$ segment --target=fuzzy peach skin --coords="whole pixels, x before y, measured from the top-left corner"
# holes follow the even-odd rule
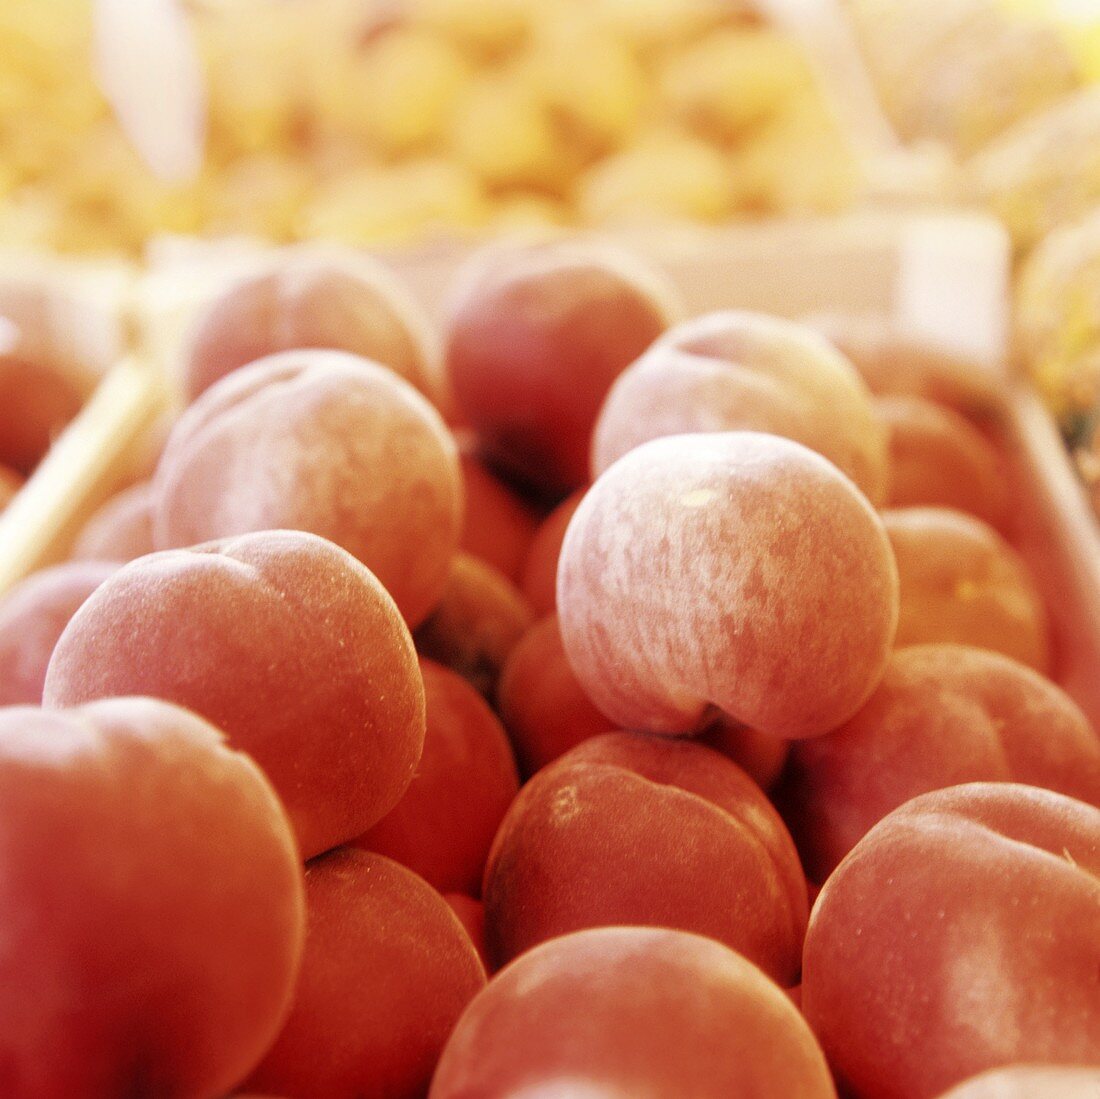
[[[455,672],[423,658],[419,663],[425,690],[427,722],[422,755],[414,778],[399,803],[380,821],[353,844],[387,856],[410,868],[441,892],[461,892],[478,896],[487,856],[499,825],[520,787],[509,741],[497,717],[474,688]]]
[[[896,641],[897,647],[936,642],[956,643],[1001,652],[1045,674],[1051,666],[1048,616],[1036,586],[1022,558],[992,527],[969,515],[946,508],[898,508],[881,513],[897,564],[900,581],[900,609]]]
[[[831,734],[795,744],[784,782],[784,811],[811,877],[822,882],[860,838],[885,815],[917,795],[966,782],[1014,781],[1049,788],[1100,807],[1100,740],[1079,708],[1059,687],[1022,664],[992,652],[948,644],[907,647],[895,653],[877,690],[855,716]]]
[[[467,1008],[446,1046],[429,1093],[431,1099],[545,1099],[568,1096],[578,1099],[723,1099],[749,1095],[759,1099],[835,1099],[836,1094],[822,1053],[796,1008],[762,972],[738,954],[706,937],[675,930],[618,926],[582,931],[549,941],[518,959],[495,977]]]
[[[921,795],[887,816],[858,844],[827,881],[814,906],[805,946],[801,1005],[839,1078],[857,1099],[928,1099],[980,1071],[1021,1062],[1087,1064],[1100,1062],[1100,1020],[1097,975],[1100,970],[1100,810],[1060,794],[1022,785],[977,783]]]
[[[98,560],[126,562],[154,551],[152,521],[155,498],[155,487],[148,481],[133,485],[110,498],[89,518],[77,538],[71,555],[74,560]]]
[[[187,706],[225,731],[233,747],[249,752],[263,768],[285,803],[305,858],[364,833],[398,802],[410,782],[422,749],[425,722],[423,686],[410,636],[391,598],[366,568],[334,544],[302,532],[272,531],[144,557],[121,567],[70,620],[50,660],[44,695],[47,706],[69,706],[103,697],[143,693]]]
[[[362,561],[384,584],[411,625],[419,623],[441,597],[460,536],[463,506],[461,477],[454,440],[433,407],[403,379],[376,363],[336,351],[301,351],[274,356],[234,373],[209,391],[185,412],[173,429],[156,473],[157,504],[154,514],[154,538],[158,549],[176,548],[253,531],[282,528],[306,530],[332,540]]]
[[[67,563],[38,571],[19,583],[0,599],[0,706],[41,704],[47,668],[55,646],[70,619],[93,592],[117,570],[117,563],[93,561]]]
[[[269,1047],[289,1009],[301,951],[305,919],[301,868],[289,822],[272,788],[249,757],[226,746],[218,730],[186,710],[148,698],[119,698],[57,713],[24,706],[0,709],[0,1039],[0,1092],[8,1099],[115,1099],[122,1095],[215,1099],[241,1079]]]
[[[614,379],[664,331],[673,318],[672,294],[661,278],[635,258],[598,242],[562,242],[492,247],[473,257],[458,277],[450,295],[444,332],[446,369],[459,406],[489,455],[504,467],[546,493],[562,495],[588,480],[591,433],[602,401]]]
[[[384,364],[433,400],[437,396],[438,382],[424,335],[425,322],[393,273],[368,257],[348,251],[299,247],[281,250],[256,271],[237,280],[209,301],[192,323],[183,354],[183,383],[188,400],[194,400],[231,371],[278,352],[311,348],[346,351]]]
[[[1008,484],[1000,456],[992,443],[959,412],[916,397],[892,396],[877,398],[874,403],[875,413],[889,440],[889,490],[886,502],[890,507],[936,506],[953,508],[975,516],[1003,531],[1009,523]]]
[[[432,614],[416,630],[414,637],[420,653],[456,671],[488,699],[493,697],[503,667],[510,653],[531,624],[533,614],[514,584],[487,562],[467,553],[459,553],[454,558],[446,587]]]
[[[1007,1068],[993,1070],[970,1079],[944,1093],[939,1099],[1095,1099],[1100,1093],[1100,1067],[1079,1066],[1075,1067],[1043,1065],[1015,1065]]]
[[[580,504],[567,530],[559,564],[557,601],[564,649],[583,690],[608,717],[624,728],[674,734],[698,731],[720,711],[762,733],[792,739],[823,734],[853,714],[879,682],[892,644],[897,620],[897,572],[882,523],[864,496],[830,462],[800,444],[771,435],[741,432],[667,437],[649,442],[625,455],[597,480]]]
[[[460,455],[466,505],[461,547],[466,552],[481,559],[498,570],[512,582],[518,582],[525,559],[539,523],[538,512],[490,470],[486,463],[475,454],[463,449]]]
[[[275,1044],[249,1078],[247,1087],[275,1095],[310,1096],[326,1099],[415,1099],[425,1094],[441,1050],[466,1005],[485,986],[485,975],[479,956],[458,918],[442,897],[415,874],[383,856],[345,847],[311,862],[306,869],[307,929],[305,948],[293,1008]]]
[[[708,935],[741,952],[776,980],[790,985],[797,980],[808,903],[805,880],[793,842],[778,814],[748,775],[721,754],[689,741],[614,732],[586,741],[544,769],[525,785],[503,821],[488,859],[483,890],[488,951],[497,967],[544,940],[586,927],[629,924],[671,926]]]
[[[625,453],[652,438],[686,433],[743,430],[766,432],[793,439],[828,458],[878,506],[885,498],[888,466],[885,433],[876,419],[871,394],[853,365],[814,330],[791,321],[747,311],[725,311],[694,318],[671,329],[617,379],[607,395],[594,429],[592,474],[597,476]]]
[[[535,613],[541,615],[549,614],[556,609],[556,580],[562,542],[569,524],[587,489],[579,489],[564,500],[551,512],[539,526],[529,547],[523,566],[520,584],[521,589]]]

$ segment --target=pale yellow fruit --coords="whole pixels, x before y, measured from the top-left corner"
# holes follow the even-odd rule
[[[731,139],[776,114],[793,95],[809,81],[809,71],[800,49],[789,37],[767,28],[724,31],[710,35],[696,45],[671,59],[665,66],[661,80],[662,91],[671,109],[685,124],[721,139]]]

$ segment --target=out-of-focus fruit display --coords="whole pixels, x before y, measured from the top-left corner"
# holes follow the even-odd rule
[[[935,139],[944,142],[962,156],[974,152],[1017,122],[1054,103],[1080,85],[1081,78],[1073,53],[1051,20],[1010,11],[1000,0],[943,0],[934,4],[915,0],[850,0],[849,7],[883,103],[903,140]]]
[[[205,80],[209,124],[202,170],[195,180],[165,183],[149,170],[121,133],[96,82],[92,61],[93,0],[11,0],[0,14],[0,162],[0,227],[7,242],[73,251],[136,250],[157,233],[241,233],[281,240],[321,237],[368,245],[512,226],[652,219],[722,220],[745,212],[834,210],[851,202],[859,187],[855,161],[798,45],[744,5],[705,0],[634,4],[610,0],[515,3],[510,0],[404,0],[379,6],[367,0],[195,0],[184,7]]]

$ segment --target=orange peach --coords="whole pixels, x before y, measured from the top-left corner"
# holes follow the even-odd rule
[[[420,660],[426,699],[426,727],[423,752],[414,778],[398,805],[353,844],[390,857],[417,873],[441,892],[462,892],[477,896],[493,837],[520,786],[505,730],[479,694],[459,675],[428,660]]]
[[[896,561],[900,580],[900,609],[896,641],[897,647],[936,642],[952,642],[1000,652],[1045,673],[1051,662],[1047,612],[1025,562],[993,528],[976,518],[947,508],[902,508],[881,513]]]
[[[666,437],[641,445],[614,464],[586,494],[569,525],[559,562],[558,607],[564,649],[586,695],[622,728],[668,733],[695,733],[713,720],[716,710],[763,733],[790,740],[824,733],[852,715],[877,685],[892,646],[897,618],[897,571],[882,523],[863,495],[826,459],[793,441],[759,433],[737,432]]]
[[[556,583],[559,557],[566,530],[586,490],[580,489],[569,496],[556,507],[539,526],[529,547],[524,563],[520,582],[521,590],[536,614],[543,615],[552,613],[556,608]]]
[[[11,589],[0,601],[0,706],[41,703],[47,667],[57,641],[71,618],[91,594],[117,570],[117,564],[102,562],[66,563],[36,572]]]
[[[362,254],[326,249],[285,248],[256,271],[236,281],[213,298],[195,318],[184,350],[183,379],[187,396],[192,401],[230,372],[277,352],[313,348],[346,351],[384,364],[432,399],[437,389],[422,332],[424,323],[392,272]]]
[[[497,688],[498,709],[515,751],[522,775],[528,777],[572,748],[596,735],[614,731],[616,726],[598,710],[581,688],[566,658],[556,615],[551,614],[531,627],[513,648],[504,666]]]
[[[889,439],[889,490],[887,502],[890,507],[935,506],[954,508],[975,516],[1000,529],[1004,529],[1008,519],[1008,486],[1001,459],[995,447],[960,413],[916,397],[892,396],[875,399],[875,412]]]
[[[441,1050],[466,1005],[485,986],[485,974],[474,947],[455,914],[439,894],[409,870],[379,855],[345,847],[311,862],[306,869],[307,931],[302,965],[292,1011],[274,1045],[250,1077],[247,1086],[275,1094],[323,1096],[327,1099],[359,1099],[364,1096],[409,1099],[425,1094]]]
[[[97,698],[143,693],[187,706],[224,729],[233,747],[248,751],[263,768],[284,801],[306,858],[362,834],[401,800],[423,748],[424,693],[411,638],[391,598],[366,568],[336,545],[304,532],[276,531],[248,535],[187,550],[156,553],[122,566],[75,615],[60,638],[47,671],[44,696],[49,706],[70,706]]]
[[[154,1095],[168,1098],[223,1095],[263,1056],[289,1011],[302,945],[305,918],[301,869],[289,822],[269,784],[250,758],[225,746],[219,731],[192,713],[150,698],[118,698],[59,713],[24,707],[0,708],[0,917],[6,930],[0,940],[0,1089],[8,1099]]]
[[[665,330],[671,317],[670,294],[659,277],[636,260],[604,245],[580,242],[555,242],[535,245],[489,248],[473,259],[459,277],[451,295],[445,332],[446,366],[459,405],[491,458],[544,492],[563,494],[587,481],[591,433],[601,403],[613,380]]]
[[[525,785],[500,826],[486,869],[483,894],[489,955],[497,966],[550,938],[587,927],[611,925],[669,926],[708,935],[743,953],[777,981],[791,984],[797,979],[808,904],[805,881],[792,840],[779,817],[757,785],[740,768],[716,752],[689,741],[614,732],[583,743],[541,771]]]
[[[439,416],[424,398],[392,371],[358,357],[335,351],[305,351],[281,354],[235,372],[204,395],[176,422],[156,474],[155,542],[163,550],[260,530],[283,528],[306,530],[330,539],[360,559],[382,581],[412,626],[422,620],[441,597],[461,531],[462,487],[455,443]]]
[[[887,472],[886,437],[875,416],[870,392],[851,363],[811,328],[784,319],[743,311],[727,311],[695,318],[672,328],[614,382],[600,411],[593,437],[593,474],[598,475],[626,452],[653,438],[687,433],[744,430],[766,432],[793,439],[828,458],[876,505],[885,499]]]
[[[985,781],[1018,782],[1053,789],[1100,807],[1100,741],[1083,713],[1063,691],[1028,667],[993,652],[943,644],[908,647],[894,653],[882,682],[862,709],[834,733],[795,745],[785,783],[786,814],[811,877],[822,881],[866,832],[886,814],[919,794],[966,782]]]
[[[465,492],[466,512],[460,546],[464,551],[485,561],[497,569],[511,581],[518,582],[522,566],[538,525],[538,513],[510,488],[475,454],[463,449],[460,457]]]
[[[823,1056],[803,1018],[780,990],[747,960],[713,940],[678,930],[618,927],[587,930],[552,940],[527,953],[494,978],[467,1008],[446,1046],[429,1093],[430,1099],[571,1097],[575,1099],[630,1099],[661,1096],[718,1099],[749,1095],[761,1099],[834,1099],[836,1094]]]
[[[460,552],[454,559],[449,577],[441,598],[431,615],[416,631],[415,640],[420,653],[456,671],[488,698],[493,698],[501,671],[509,654],[531,624],[532,616],[527,604],[513,584],[495,568],[479,558]]]
[[[1100,1063],[1100,1014],[1097,1010],[1097,973],[1100,969],[1100,810],[1060,794],[1010,783],[976,783],[922,795],[888,815],[860,841],[825,884],[815,904],[805,943],[801,1006],[841,1082],[856,1099],[927,1099],[984,1070],[1026,1062],[1073,1065]]]
[[[154,551],[152,521],[155,498],[155,488],[150,482],[140,482],[114,495],[89,518],[75,542],[71,557],[77,560],[100,560],[126,562]]]

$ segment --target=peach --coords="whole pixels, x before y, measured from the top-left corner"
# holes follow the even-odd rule
[[[388,369],[348,354],[331,351],[302,351],[272,357],[236,372],[203,395],[175,424],[157,471],[153,537],[159,549],[175,548],[259,530],[282,528],[306,530],[334,541],[364,562],[386,587],[412,626],[422,620],[442,595],[460,534],[462,515],[461,477],[454,440],[433,408],[413,388]]]
[[[422,332],[424,323],[392,272],[359,252],[297,248],[283,249],[254,272],[239,279],[213,297],[193,321],[184,352],[183,381],[187,397],[192,401],[231,371],[278,352],[312,348],[345,351],[386,365],[430,398],[436,395],[437,387]]]
[[[791,321],[744,311],[724,311],[696,318],[672,328],[614,382],[600,411],[593,437],[593,474],[600,474],[625,453],[653,438],[687,433],[744,430],[766,432],[793,439],[828,458],[877,505],[885,499],[887,471],[886,437],[875,417],[871,394],[851,363],[814,330]]]
[[[814,907],[805,943],[802,1009],[838,1075],[857,1099],[929,1099],[978,1072],[1015,1063],[1086,1064],[1100,1062],[1100,1014],[1097,1010],[1097,973],[1100,966],[1100,810],[1059,794],[1022,785],[976,783],[922,795],[888,815],[860,841],[825,884]]]
[[[420,875],[441,892],[479,893],[486,860],[496,831],[520,786],[509,742],[499,721],[475,689],[453,671],[427,660],[420,660],[426,700],[426,727],[423,752],[416,774],[401,800],[385,817],[354,842],[356,846],[388,856]]]
[[[47,672],[44,696],[49,706],[69,706],[102,697],[144,693],[188,707],[224,729],[232,745],[253,755],[283,798],[305,858],[362,834],[401,800],[421,753],[424,733],[424,691],[410,635],[390,597],[371,573],[344,550],[316,536],[277,530],[144,557],[121,567],[74,616],[57,644]]]
[[[890,507],[933,506],[953,508],[975,516],[1000,529],[1004,529],[1008,519],[1008,485],[999,454],[991,442],[960,413],[916,397],[892,396],[875,399],[875,411],[888,436],[890,465],[888,503]]]
[[[741,767],[763,790],[768,791],[775,785],[784,769],[791,749],[790,744],[753,729],[721,719],[698,737],[698,742],[721,753]]]
[[[1009,1067],[982,1073],[945,1092],[939,1099],[1056,1099],[1094,1099],[1100,1092],[1100,1067],[1035,1065],[1014,1065]]]
[[[154,551],[152,521],[155,498],[155,488],[150,482],[140,482],[116,494],[103,504],[86,522],[74,545],[72,557],[77,560],[100,560],[126,562]]]
[[[57,641],[71,618],[90,595],[117,570],[117,564],[101,562],[66,563],[38,571],[15,586],[0,601],[0,706],[23,704],[37,705],[41,703],[47,667]]]
[[[551,614],[531,627],[514,646],[505,664],[498,683],[497,696],[498,709],[515,751],[521,774],[527,778],[572,748],[596,735],[614,731],[616,726],[596,708],[577,681],[564,652],[557,616]]]
[[[0,917],[6,930],[0,941],[0,1091],[10,1099],[134,1096],[211,1097],[223,1094],[252,1067],[274,1038],[290,1006],[305,928],[302,877],[290,825],[270,785],[249,757],[227,748],[218,730],[189,712],[154,699],[121,697],[58,713],[20,706],[0,710]]]
[[[717,709],[738,723],[787,740],[822,734],[852,715],[879,682],[893,642],[897,616],[897,572],[882,523],[863,495],[826,459],[793,441],[759,433],[737,432],[665,437],[633,449],[602,475],[583,499],[568,528],[559,564],[558,607],[564,649],[584,691],[607,716],[624,728],[667,733],[691,733],[710,723]]]
[[[489,964],[485,941],[485,926],[484,905],[478,900],[462,893],[445,893],[444,898],[469,936],[483,965],[487,969]]]
[[[536,614],[543,615],[552,613],[556,608],[556,585],[558,564],[563,540],[570,521],[584,495],[585,489],[579,489],[564,500],[551,512],[539,526],[529,547],[523,566],[520,582],[521,590]]]
[[[677,927],[712,937],[739,951],[779,982],[796,982],[808,905],[806,884],[792,840],[779,817],[757,785],[740,768],[716,752],[689,741],[615,732],[584,742],[535,775],[522,790],[503,821],[489,857],[484,884],[487,947],[497,966],[547,939],[586,927],[633,924]]]
[[[29,474],[45,454],[56,435],[77,415],[92,386],[82,385],[52,365],[10,358],[0,353],[0,461],[25,475]]]
[[[491,471],[484,461],[464,449],[460,457],[466,504],[465,520],[460,544],[464,551],[487,562],[513,582],[518,581],[523,563],[538,526],[538,514],[516,493]]]
[[[671,319],[670,292],[659,277],[632,258],[601,244],[580,242],[557,242],[534,245],[489,248],[471,260],[452,290],[445,335],[446,368],[459,406],[490,456],[504,468],[550,494],[563,494],[588,480],[590,438],[601,402],[614,379],[662,333]]]
[[[466,1009],[445,1048],[430,1091],[430,1099],[572,1096],[576,1099],[620,1099],[665,1096],[717,1099],[751,1095],[759,1099],[834,1099],[835,1092],[824,1058],[808,1027],[786,996],[751,963],[715,941],[678,930],[620,927],[580,931],[540,945],[497,975]]]
[[[0,511],[3,511],[19,491],[23,484],[23,479],[16,471],[0,464]]]
[[[500,674],[509,654],[531,624],[532,616],[527,604],[513,584],[491,565],[466,553],[459,553],[454,559],[446,587],[433,613],[416,631],[415,640],[420,653],[456,671],[488,698],[494,695]]]
[[[894,554],[900,579],[900,609],[896,641],[897,647],[934,642],[952,642],[1000,652],[1044,673],[1050,666],[1049,624],[1045,607],[1023,559],[993,528],[976,518],[947,508],[903,508],[881,513]]]
[[[878,688],[860,711],[834,733],[795,745],[785,783],[788,818],[811,877],[822,881],[866,832],[886,814],[919,794],[966,782],[983,781],[1021,782],[1054,790],[1100,806],[1100,740],[1079,708],[1062,690],[1026,666],[993,652],[946,644],[909,647],[895,653]]]
[[[291,1014],[272,1048],[250,1077],[247,1087],[276,1094],[323,1096],[327,1099],[411,1099],[424,1095],[443,1045],[466,1005],[485,985],[485,974],[475,949],[459,921],[442,897],[412,872],[383,856],[345,847],[311,862],[306,869],[307,933],[300,975]]]

